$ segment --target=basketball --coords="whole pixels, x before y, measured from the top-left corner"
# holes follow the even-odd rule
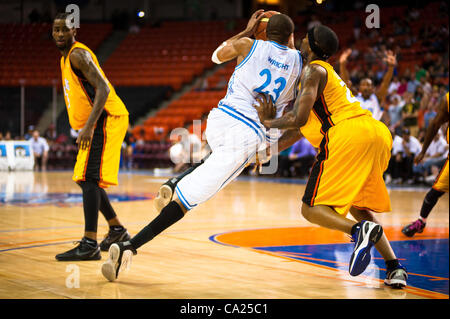
[[[264,12],[263,15],[264,16],[259,22],[254,33],[255,39],[258,40],[262,40],[266,41],[267,40],[266,31],[267,24],[270,18],[271,17],[276,14],[278,14],[281,12],[273,11],[266,11],[268,12]]]

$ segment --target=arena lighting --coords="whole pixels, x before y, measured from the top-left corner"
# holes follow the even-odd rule
[[[139,16],[137,17],[143,18],[145,16],[145,12],[143,11],[139,11],[137,15]]]
[[[318,5],[322,4],[324,0],[316,0],[317,4],[320,4]]]

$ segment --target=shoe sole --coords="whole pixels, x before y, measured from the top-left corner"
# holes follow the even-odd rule
[[[397,279],[390,279],[392,280],[385,279],[384,284],[385,282],[385,285],[389,286],[396,289],[400,289],[404,287],[406,287],[406,282],[405,280]]]
[[[102,266],[101,270],[103,275],[108,281],[112,282],[116,280],[119,272],[125,267],[130,264],[129,263],[132,253],[130,250],[126,250],[123,252],[121,264],[118,266],[118,262],[120,255],[120,247],[116,244],[112,244],[108,251],[109,254],[108,259]]]
[[[359,245],[355,247],[354,251],[352,254],[349,267],[349,273],[353,276],[357,276],[363,272],[364,272],[370,262],[371,258],[370,251],[373,245],[377,243],[380,239],[383,233],[383,228],[379,225],[375,224],[373,225],[369,225],[369,229],[367,234],[359,244]],[[362,229],[359,231],[363,231]]]
[[[162,185],[159,190],[157,197],[155,198],[154,205],[158,213],[171,201],[173,196],[173,192],[170,186],[166,185]]]
[[[55,258],[58,261],[66,262],[71,261],[94,261],[101,260],[101,255],[99,250],[94,256],[85,258],[67,258],[61,257],[63,258],[58,258],[56,255]]]

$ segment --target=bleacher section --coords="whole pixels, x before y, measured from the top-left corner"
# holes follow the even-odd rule
[[[61,83],[60,64],[61,54],[57,49],[52,39],[51,32],[51,24],[0,24],[0,86],[20,86],[20,80],[25,79],[25,86],[52,86],[54,79]],[[85,23],[77,32],[77,40],[84,43],[93,50],[95,51],[112,30],[112,24],[89,24]]]

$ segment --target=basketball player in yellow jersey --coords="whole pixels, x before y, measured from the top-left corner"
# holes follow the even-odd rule
[[[300,80],[301,89],[294,105],[294,109],[277,119],[270,119],[272,101],[264,98],[259,107],[255,106],[258,111],[261,122],[268,128],[290,129],[301,128],[302,134],[315,146],[319,146],[319,152],[309,178],[303,198],[302,214],[309,221],[324,227],[344,232],[351,235],[356,244],[349,263],[349,273],[354,276],[361,274],[371,261],[370,250],[374,244],[385,260],[387,268],[385,284],[398,288],[406,286],[407,272],[399,263],[382,229],[370,211],[379,212],[391,211],[390,199],[383,179],[383,173],[388,165],[392,143],[391,133],[384,124],[372,118],[371,113],[363,109],[342,80],[326,60],[338,50],[338,39],[335,33],[326,26],[320,25],[309,30],[301,45],[301,51],[307,61]],[[346,218],[348,210],[359,222]],[[323,136],[319,145],[315,145],[319,135]],[[310,114],[314,116],[317,120],[311,120]]]
[[[436,179],[432,187],[425,196],[421,209],[419,219],[406,226],[402,229],[403,234],[409,237],[413,237],[415,233],[422,233],[426,225],[426,219],[436,204],[438,200],[444,193],[449,192],[449,159],[447,156],[447,159]],[[448,126],[449,122],[449,92],[442,98],[438,112],[435,118],[431,122],[426,132],[425,140],[424,141],[421,152],[416,156],[415,161],[416,164],[420,163],[423,159],[429,146],[443,124],[447,123],[447,143],[449,143],[449,130]]]
[[[95,55],[89,48],[75,40],[76,29],[68,27],[67,14],[61,13],[56,16],[53,25],[52,35],[57,47],[62,54],[61,63],[62,81],[66,106],[71,127],[75,130],[80,130],[77,140],[79,148],[73,176],[73,180],[82,188],[85,225],[84,236],[78,246],[66,252],[56,255],[56,259],[62,261],[91,260],[101,260],[100,250],[107,251],[112,243],[129,239],[130,237],[127,231],[119,221],[104,189],[109,186],[118,184],[118,174],[121,148],[128,126],[128,111],[101,69]],[[97,238],[98,210],[102,212],[110,227],[109,232],[98,246]]]

